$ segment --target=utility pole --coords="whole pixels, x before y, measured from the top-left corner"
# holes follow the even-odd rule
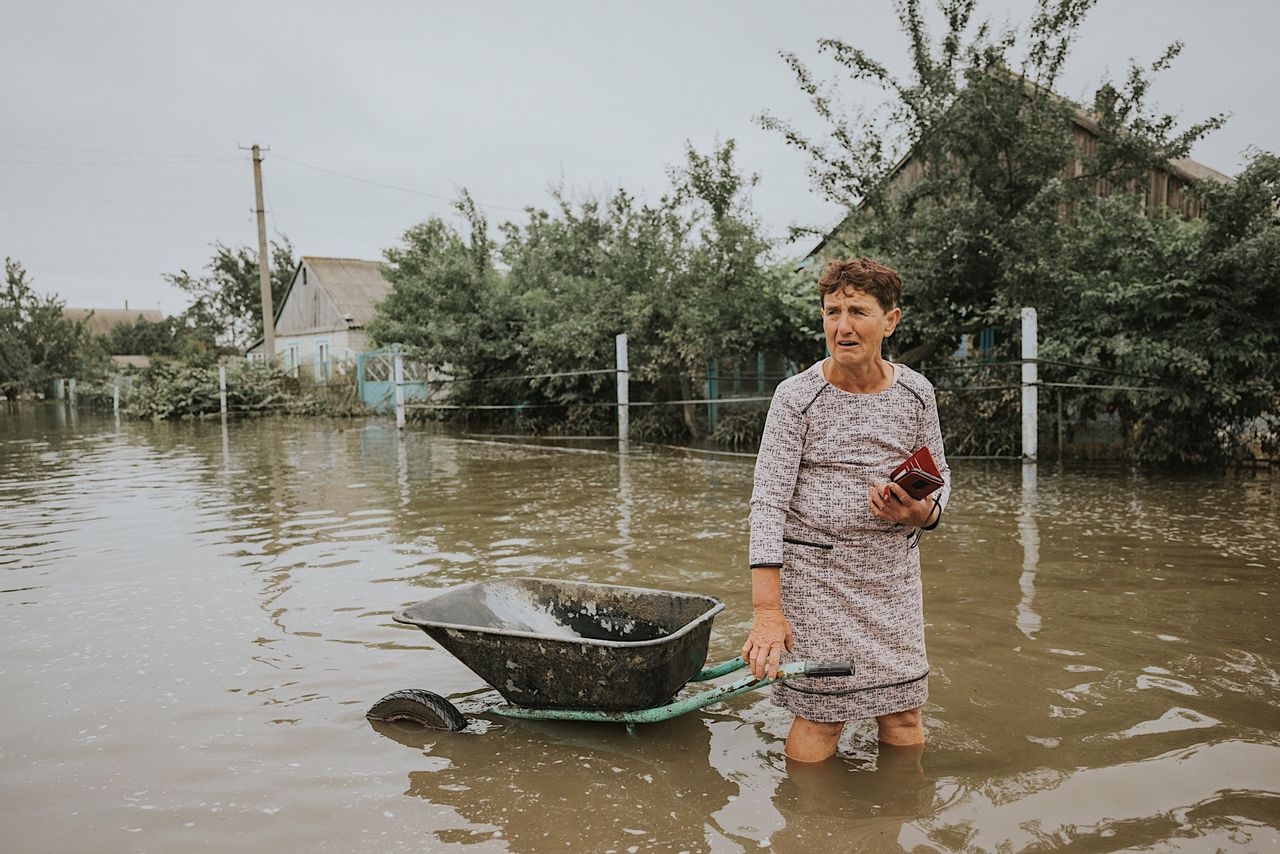
[[[251,148],[252,154],[259,250],[259,272],[263,326],[263,347],[265,360],[269,363],[273,361],[275,356],[274,316],[272,302],[271,285],[267,241],[261,166],[262,159],[260,146],[255,144]]]

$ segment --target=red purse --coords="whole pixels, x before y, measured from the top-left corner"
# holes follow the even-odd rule
[[[900,486],[914,499],[920,500],[943,486],[944,481],[937,467],[929,448],[926,446],[919,449],[893,470],[889,479]],[[886,485],[885,498],[889,497],[890,491]]]

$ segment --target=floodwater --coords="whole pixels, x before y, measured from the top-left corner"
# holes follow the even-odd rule
[[[451,585],[503,575],[558,577],[712,594],[725,600],[710,641],[712,662],[735,656],[751,619],[745,524],[751,459],[636,448],[624,459],[607,443],[579,443],[575,453],[516,439],[487,440],[412,430],[401,440],[385,421],[264,420],[186,424],[131,423],[31,405],[0,411],[0,850],[16,852],[327,851],[952,851],[1033,850],[1256,851],[1280,848],[1280,625],[1280,481],[1264,476],[1138,474],[1124,468],[1070,468],[955,460],[953,509],[921,546],[932,675],[924,757],[878,753],[873,724],[848,729],[838,759],[818,767],[789,767],[780,750],[790,720],[761,691],[654,726],[514,722],[483,713],[497,695],[419,631],[392,622],[393,611]],[[445,693],[475,718],[463,734],[371,726],[364,711],[383,694],[410,686]]]

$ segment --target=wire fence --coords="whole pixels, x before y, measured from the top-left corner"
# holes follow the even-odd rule
[[[986,391],[1020,390],[1029,387],[1140,392],[1183,392],[1187,389],[1169,386],[1143,386],[1038,380],[1028,383],[987,384],[958,386],[937,384],[935,391],[940,394],[959,394]],[[617,407],[617,401],[565,401],[559,402],[500,404],[459,404],[420,402],[406,402],[405,409],[468,410],[495,410],[541,408],[563,408],[567,406],[584,406]],[[419,381],[426,385],[445,385],[457,383],[483,383],[628,373],[614,368],[594,369],[486,377],[450,377]],[[1137,378],[1160,382],[1154,378],[1098,366],[1091,366],[1050,360],[1032,359],[1007,361],[973,366],[941,366],[926,370],[928,374],[981,370],[990,367],[1019,367],[1025,364],[1059,366],[1111,375]],[[642,401],[630,400],[626,405],[633,407],[755,403],[771,401],[774,395],[746,395],[730,394],[722,396]],[[716,375],[692,372],[681,375],[690,380],[724,379]],[[795,374],[766,374],[764,379],[776,383]],[[676,374],[649,374],[657,378],[673,378]],[[743,381],[749,383],[758,378],[752,377]]]
[[[625,438],[630,413],[686,407],[680,418],[692,430],[689,418],[706,419],[707,434],[716,439],[718,418],[732,418],[735,444],[757,440],[777,383],[799,372],[798,366],[787,362],[784,370],[766,369],[764,356],[759,356],[754,369],[714,360],[707,369],[673,373],[669,365],[595,367],[484,377],[451,376],[435,378],[425,383],[444,393],[429,399],[403,402],[397,419],[402,424],[403,412],[509,415],[530,425],[554,425],[559,413],[579,424],[604,425],[598,416],[574,416],[570,413],[617,409],[619,436]],[[1036,441],[1027,437],[1047,427],[1061,456],[1067,433],[1085,436],[1090,444],[1123,444],[1122,426],[1111,412],[1095,403],[1064,406],[1064,395],[1079,394],[1155,395],[1184,394],[1192,389],[1169,384],[1167,379],[1108,366],[1037,357],[1034,346],[1020,359],[983,359],[975,363],[954,363],[924,367],[921,371],[933,377],[940,410],[956,409],[946,402],[979,396],[972,405],[960,406],[970,417],[949,419],[959,446],[970,448],[966,456],[990,458],[1035,458]],[[630,399],[629,382],[651,392],[675,388],[677,380],[682,391],[701,385],[702,395],[674,395],[636,400]],[[543,381],[602,377],[615,374],[619,389],[614,400],[600,384],[548,383]],[[503,382],[528,384],[525,389],[510,389],[512,397],[527,395],[528,399],[503,401],[500,387],[482,393],[475,390]],[[1041,390],[1051,394],[1046,419],[1040,419],[1035,392]],[[1014,368],[1022,370],[1021,378],[1001,381],[1000,374]],[[1022,454],[1016,453],[1019,408],[1022,422]],[[1073,377],[1055,378],[1058,371],[1073,372]],[[465,386],[468,390],[455,395],[451,391]]]
[[[691,372],[678,375],[643,369],[624,371],[612,368],[603,368],[505,375],[488,377],[437,377],[417,382],[429,386],[448,386],[460,383],[475,384],[625,374],[640,374],[650,378],[647,382],[680,377],[692,381],[725,379],[716,374]],[[1032,383],[937,385],[934,390],[939,394],[961,394],[981,392],[1021,390],[1029,386],[1060,389],[1104,390],[1131,392],[1181,392],[1186,390],[1175,387],[1085,383],[1038,380]],[[565,400],[503,404],[433,402],[407,401],[403,407],[411,410],[474,411],[494,411],[538,409],[562,409],[568,406],[616,408],[620,404],[615,400]],[[1154,378],[1110,368],[1046,359],[988,362],[978,365],[946,365],[929,368],[929,374],[966,373],[1001,367],[1017,367],[1030,363],[1160,382]],[[770,402],[773,394],[730,394],[656,400],[630,400],[624,405],[635,408],[696,405],[730,405]],[[250,412],[272,409],[297,408],[297,401],[281,400],[250,403],[226,402],[221,410],[229,412]],[[791,373],[769,373],[743,378],[742,383],[753,384],[761,381],[775,384],[795,374]],[[65,394],[59,393],[58,399],[75,400],[75,385],[71,381]],[[220,375],[221,393],[227,394],[226,376],[224,371]]]
[[[765,412],[778,383],[800,372],[797,365],[780,357],[755,356],[753,365],[716,360],[703,370],[675,371],[670,364],[627,367],[624,341],[620,341],[620,361],[615,365],[482,376],[451,375],[434,372],[408,348],[397,348],[378,368],[386,402],[395,401],[398,427],[404,425],[405,412],[468,414],[513,415],[522,429],[541,430],[562,420],[580,427],[610,429],[608,416],[572,416],[574,410],[592,411],[617,410],[619,437],[626,438],[627,413],[685,408],[679,416],[660,416],[662,423],[682,429],[681,422],[697,437],[689,419],[704,419],[713,438],[719,417],[730,418],[744,443],[758,439]],[[1020,392],[1025,456],[1028,394],[1042,389],[1053,394],[1045,418],[1040,421],[1035,398],[1031,397],[1031,431],[1047,431],[1051,441],[1055,434],[1060,455],[1068,433],[1087,434],[1089,442],[1099,443],[1098,434],[1111,430],[1110,440],[1121,439],[1119,420],[1097,394],[1152,395],[1195,393],[1196,388],[1169,384],[1168,379],[1108,366],[1025,355],[1020,359],[993,359],[925,366],[920,370],[934,380],[940,409],[951,432],[1003,433],[967,456],[1015,457],[1016,433]],[[308,403],[293,395],[259,394],[253,401],[229,391],[226,368],[212,368],[218,373],[219,407],[210,411],[206,401],[200,414],[246,414],[270,412],[307,412]],[[420,399],[405,399],[406,376],[430,391]],[[1002,380],[1001,374],[1012,369],[1022,369],[1021,379]],[[609,385],[598,380],[614,375],[618,391],[610,396]],[[631,383],[649,399],[630,399]],[[1084,379],[1043,377],[1069,372]],[[1095,396],[1072,403],[1072,392]],[[552,381],[595,378],[591,384]],[[116,388],[114,406],[120,412],[120,390]],[[75,399],[75,381],[69,381],[69,395]],[[360,406],[360,392],[349,403]],[[661,395],[676,389],[686,394]],[[517,384],[505,390],[500,383]]]

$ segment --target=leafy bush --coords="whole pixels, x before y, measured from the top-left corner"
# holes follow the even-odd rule
[[[344,383],[339,376],[327,386],[314,385],[287,374],[278,366],[239,360],[227,365],[227,399],[229,413],[236,414],[354,415],[365,411],[355,391],[354,377]],[[157,420],[198,417],[220,413],[218,368],[168,363],[160,363],[143,370],[123,395],[122,406],[129,416]]]
[[[764,407],[742,404],[722,407],[718,415],[715,428],[708,437],[715,443],[736,448],[748,447],[754,450],[758,444],[763,431],[768,409]]]
[[[597,405],[613,398],[615,338],[620,331],[628,334],[631,396],[634,402],[701,398],[699,390],[711,358],[744,358],[763,350],[808,362],[820,345],[813,284],[773,258],[746,196],[755,179],[737,172],[732,140],[705,156],[690,148],[681,167],[672,171],[672,190],[654,204],[641,203],[624,191],[575,203],[557,192],[553,210],[533,210],[526,225],[502,224],[500,244],[490,243],[486,222],[465,192],[458,206],[471,225],[467,238],[437,218],[408,230],[400,246],[387,251],[386,275],[394,287],[369,329],[377,342],[408,344],[418,360],[459,378],[450,388],[450,402],[465,406],[528,406],[518,411],[461,410],[442,415],[455,421],[518,422],[537,432],[588,433],[613,431],[613,409]],[[694,405],[633,419],[633,434],[670,440],[701,437],[704,427]]]

